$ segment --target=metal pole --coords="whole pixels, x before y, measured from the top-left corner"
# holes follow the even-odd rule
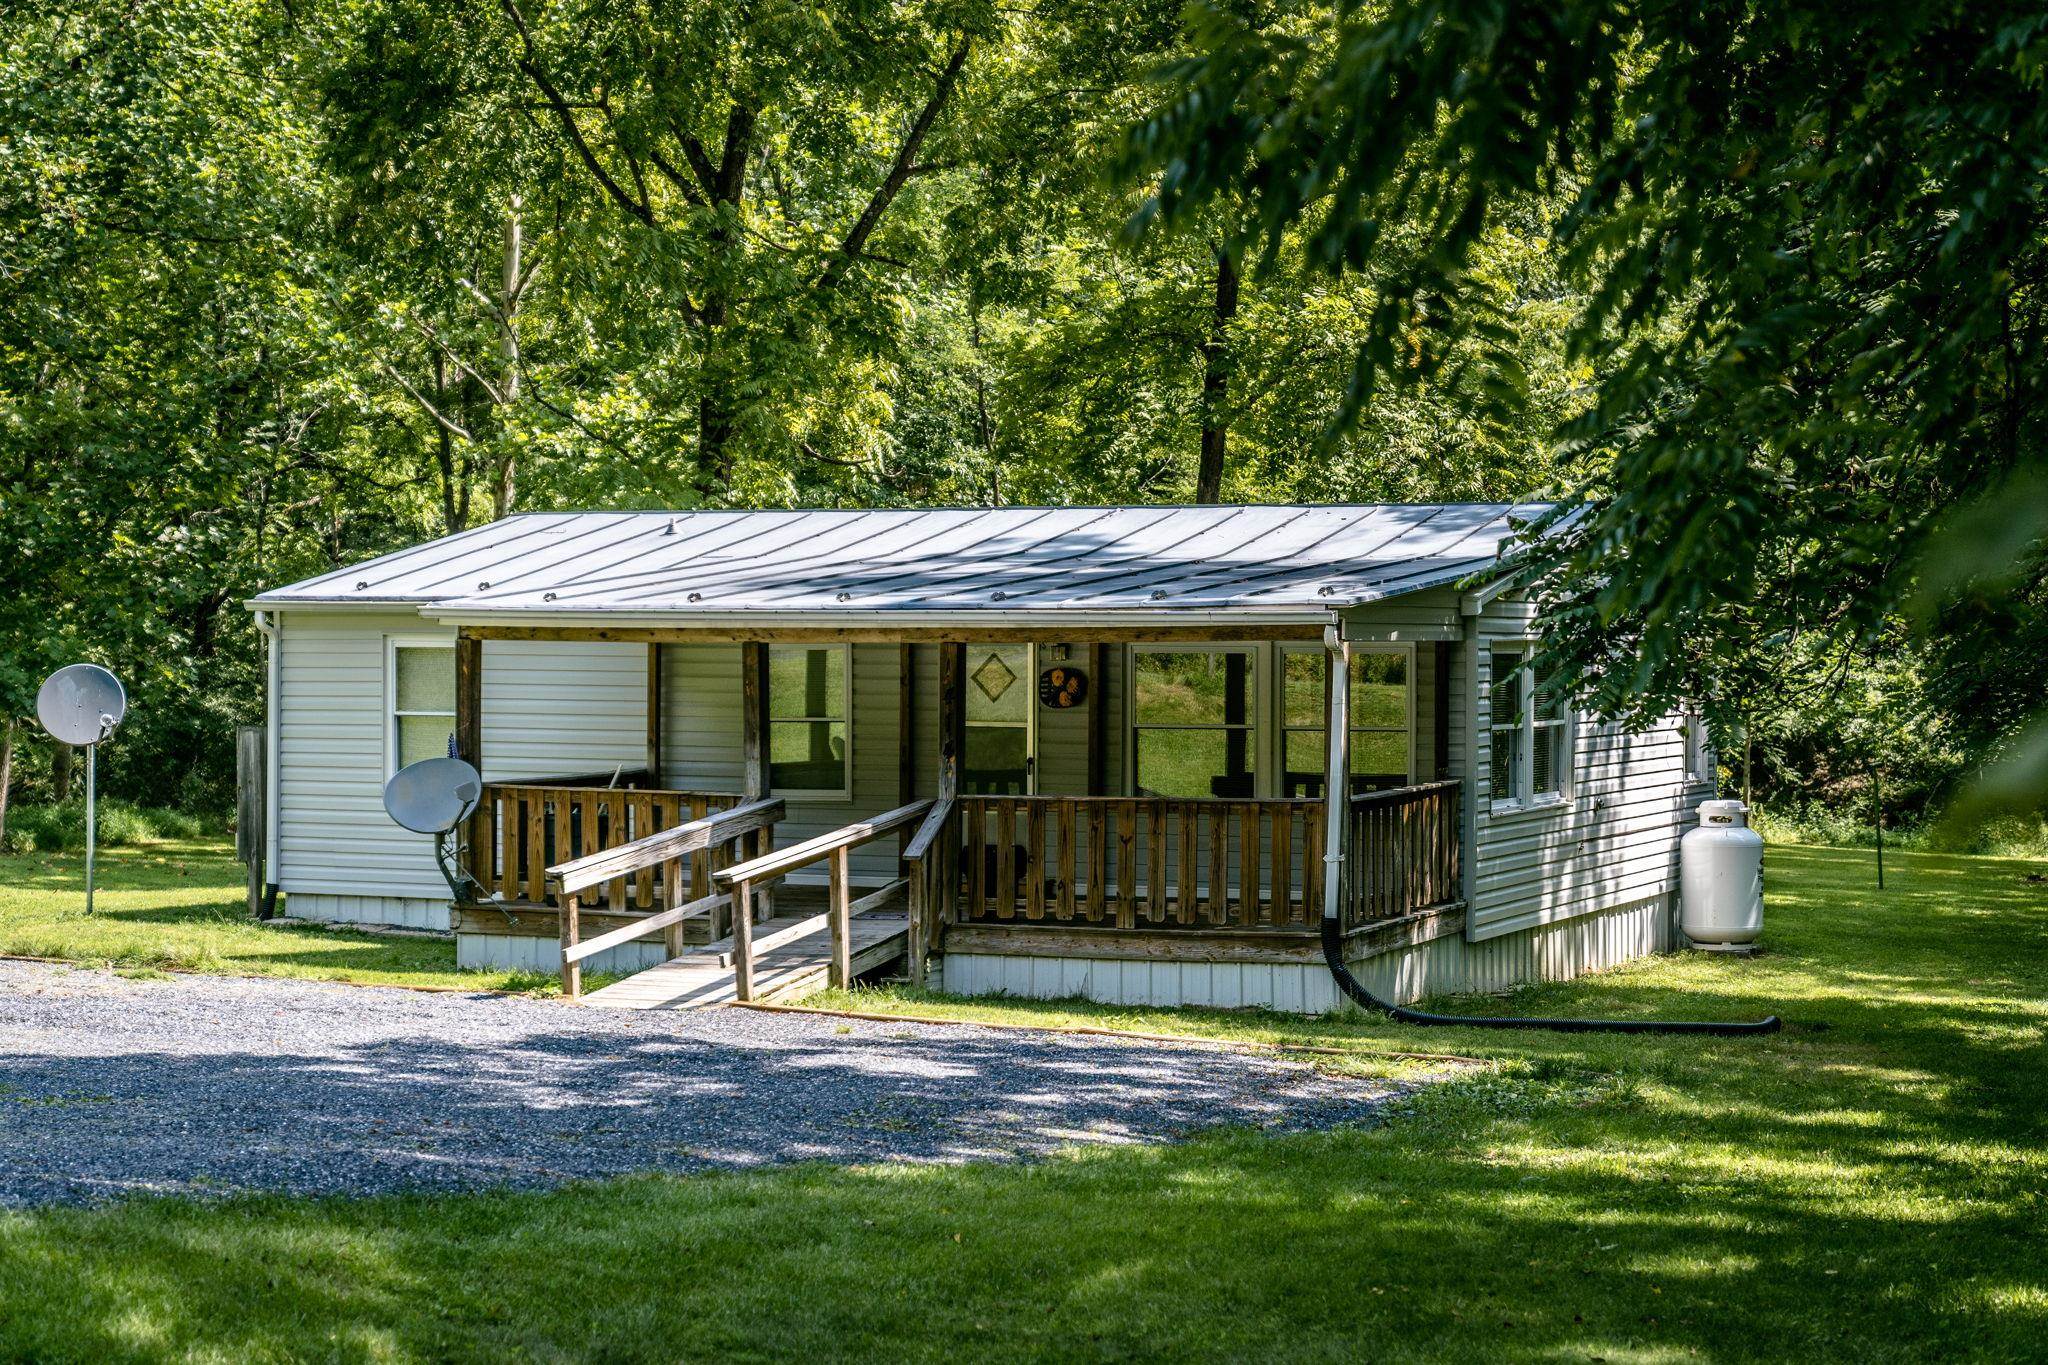
[[[1880,890],[1884,889],[1884,833],[1882,819],[1882,797],[1881,774],[1876,765],[1872,765],[1874,821],[1876,840],[1876,860],[1877,886]]]
[[[1326,668],[1329,698],[1326,720],[1325,818],[1326,822],[1323,918],[1333,920],[1339,917],[1344,903],[1349,801],[1349,693],[1350,643],[1341,639],[1336,628],[1325,629]]]
[[[86,901],[85,913],[89,916],[94,913],[94,887],[96,836],[96,744],[87,746],[87,804],[86,823],[87,844],[85,869]]]

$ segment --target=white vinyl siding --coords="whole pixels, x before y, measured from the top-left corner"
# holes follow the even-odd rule
[[[664,784],[679,790],[739,793],[744,787],[740,645],[723,643],[662,646],[662,723]],[[787,816],[774,831],[777,846],[787,846],[899,805],[899,647],[890,643],[850,645],[850,795],[786,792]],[[900,876],[898,840],[888,837],[853,851],[852,866],[857,879],[870,885]],[[822,881],[828,873],[822,862],[795,874],[796,881]],[[922,696],[936,699],[936,687]]]
[[[447,886],[433,865],[431,840],[399,829],[382,810],[382,788],[395,757],[396,655],[415,649],[447,649],[452,669],[453,630],[436,630],[409,613],[282,611],[278,879],[292,914],[446,927]],[[645,752],[645,646],[575,642],[487,641],[483,649],[483,775],[492,782],[643,765]]]
[[[1502,596],[1469,622],[1472,633],[1453,678],[1463,704],[1452,706],[1454,766],[1475,778],[1473,799],[1468,800],[1467,937],[1477,941],[1667,895],[1676,887],[1678,838],[1695,823],[1700,791],[1686,780],[1683,723],[1677,715],[1639,732],[1584,716],[1568,723],[1570,763],[1558,765],[1562,792],[1546,800],[1494,802],[1489,797],[1496,732],[1491,722],[1496,655],[1518,656],[1531,637],[1535,611],[1526,603]],[[1471,732],[1477,746],[1468,763],[1462,753],[1464,716],[1478,720]]]
[[[447,887],[434,865],[431,840],[402,830],[383,812],[382,793],[392,755],[390,640],[399,639],[453,643],[454,631],[435,632],[412,614],[351,612],[281,611],[281,694],[279,698],[278,884],[287,895],[307,897],[290,911],[309,910],[319,896],[369,897],[391,901],[447,901]]]
[[[648,650],[646,645],[582,641],[486,641],[482,657],[482,772],[487,781],[501,782],[640,769],[646,764],[646,673]]]

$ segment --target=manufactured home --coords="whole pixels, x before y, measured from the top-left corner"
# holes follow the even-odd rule
[[[584,998],[642,1008],[763,997],[868,975],[894,975],[964,993],[1322,1011],[1341,1004],[1319,942],[1323,917],[1338,917],[1347,965],[1365,985],[1394,1000],[1566,977],[1674,946],[1678,842],[1714,781],[1702,728],[1682,717],[1636,732],[1583,715],[1533,671],[1536,611],[1491,573],[1526,507],[1458,504],[538,513],[503,520],[253,598],[268,645],[266,872],[292,916],[451,930],[463,964],[561,971],[572,995],[589,969],[622,978]],[[386,780],[410,761],[454,754],[479,768],[481,799],[457,833],[461,876],[445,881],[431,840],[394,825],[379,800]]]

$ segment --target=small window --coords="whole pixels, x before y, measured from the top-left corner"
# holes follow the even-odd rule
[[[1131,688],[1136,790],[1139,795],[1187,798],[1248,798],[1255,795],[1254,674],[1252,653],[1244,649],[1146,649],[1133,650]]]
[[[774,792],[848,794],[850,790],[850,734],[849,649],[846,645],[769,646],[769,783]]]
[[[1682,717],[1686,780],[1693,785],[1708,784],[1716,782],[1715,759],[1710,733],[1705,717],[1697,708],[1687,708]]]
[[[1552,670],[1545,670],[1533,679],[1532,762],[1531,793],[1536,797],[1563,793],[1570,766],[1569,743],[1569,716],[1566,697]]]
[[[453,753],[456,684],[454,647],[436,642],[393,641],[390,649],[391,707],[390,756],[392,772],[423,759],[449,756]]]
[[[1349,749],[1353,795],[1408,785],[1412,780],[1412,660],[1408,649],[1354,648],[1351,665]],[[1327,656],[1323,650],[1289,649],[1282,653],[1284,782],[1283,796],[1321,796],[1323,771],[1327,761],[1324,676]]]
[[[1530,664],[1534,651],[1527,645],[1494,648],[1490,653],[1489,730],[1490,738],[1490,796],[1497,803],[1561,797],[1572,769],[1570,699],[1548,671],[1538,677]]]
[[[1524,741],[1521,696],[1524,675],[1522,651],[1496,649],[1491,652],[1490,673],[1490,794],[1494,801],[1515,800],[1519,793]]]

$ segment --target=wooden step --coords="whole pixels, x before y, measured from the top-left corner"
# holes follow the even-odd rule
[[[640,1009],[705,1008],[729,1004],[736,998],[730,941],[683,955],[583,997],[582,1003],[591,1007]],[[772,920],[759,927],[770,932],[755,939],[754,972],[755,999],[766,1000],[805,993],[826,983],[831,938],[818,916]],[[868,914],[850,921],[852,969],[857,976],[884,966],[906,952],[908,935],[907,915]],[[810,924],[814,918],[820,925],[799,935],[787,931]]]

